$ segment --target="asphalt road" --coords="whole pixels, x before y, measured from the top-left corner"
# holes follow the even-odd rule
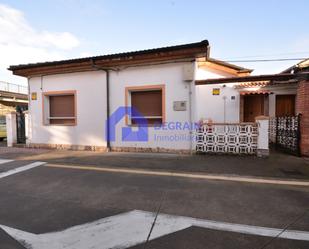
[[[283,248],[296,249],[309,248],[309,241],[278,238],[274,239],[270,236],[232,232],[225,229],[223,222],[259,227],[305,231],[309,232],[309,193],[309,188],[279,185],[244,183],[240,183],[225,181],[215,181],[174,177],[101,172],[89,170],[54,168],[47,164],[4,177],[0,179],[0,223],[13,237],[18,233],[13,229],[18,229],[25,248],[31,248],[28,243],[41,246],[33,248],[50,248],[41,245],[40,239],[54,241],[63,236],[63,240],[70,241],[70,236],[83,238],[89,233],[89,238],[98,241],[104,236],[117,239],[122,246],[116,248],[209,248],[215,249],[244,248],[260,249],[265,248]],[[23,248],[2,230],[0,234],[0,249]],[[198,219],[204,223],[210,220],[223,224],[223,229],[212,229],[206,226],[192,225],[186,223],[189,218]],[[0,164],[0,173],[21,167],[32,162],[26,161],[15,161],[7,163]],[[144,241],[151,230],[152,225],[157,213],[164,215],[153,226],[153,234],[148,243],[144,246]],[[113,242],[109,241],[104,245],[100,244],[93,248],[103,248]],[[69,248],[89,248],[84,243],[83,247],[66,247]],[[72,228],[72,227],[88,223],[88,225]],[[172,226],[168,222],[174,222]]]

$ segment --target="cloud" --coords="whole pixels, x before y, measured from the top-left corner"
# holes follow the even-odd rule
[[[6,5],[0,4],[0,76],[0,80],[15,80],[6,69],[9,65],[42,61],[64,59],[69,51],[79,46],[80,42],[78,38],[69,32],[53,32],[46,30],[37,30],[29,24],[24,15],[21,11],[10,7]]]

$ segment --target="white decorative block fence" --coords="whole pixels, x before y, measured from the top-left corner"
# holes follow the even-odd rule
[[[207,124],[203,124],[197,131],[196,136],[196,152],[217,153],[222,153],[245,154],[256,154],[258,146],[258,127],[257,123],[246,123],[230,124],[212,123]]]

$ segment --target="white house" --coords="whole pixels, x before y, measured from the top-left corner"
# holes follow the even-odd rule
[[[176,46],[132,52],[69,60],[12,66],[8,68],[16,75],[27,77],[29,89],[29,121],[27,136],[27,146],[97,150],[130,151],[169,151],[188,152],[196,150],[196,144],[193,125],[203,120],[214,123],[225,123],[254,122],[256,116],[265,115],[275,115],[274,102],[276,98],[271,87],[259,92],[261,86],[265,87],[265,82],[251,84],[247,83],[224,84],[224,83],[200,85],[203,80],[217,79],[227,77],[248,77],[252,70],[247,69],[209,58],[209,45],[207,40],[200,42]],[[147,127],[140,127],[136,125],[140,118],[130,114],[127,107],[133,107],[140,112],[147,121]],[[288,87],[278,88],[278,93],[288,95],[295,94],[297,88],[292,85]],[[145,138],[142,133],[137,132],[142,130],[147,133]],[[142,139],[134,139],[134,137],[142,135]],[[123,109],[126,115],[122,115]],[[107,122],[108,117],[112,118]]]

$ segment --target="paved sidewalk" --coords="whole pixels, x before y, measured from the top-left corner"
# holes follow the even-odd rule
[[[268,158],[258,158],[254,156],[215,155],[187,155],[144,153],[118,153],[114,152],[110,153],[79,151],[42,150],[40,149],[14,148],[0,148],[0,158],[13,158],[21,160],[31,160],[44,161],[55,164],[77,165],[84,166],[106,167],[151,170],[188,173],[202,173],[206,174],[246,176],[276,178],[309,180],[309,160],[273,151]]]

